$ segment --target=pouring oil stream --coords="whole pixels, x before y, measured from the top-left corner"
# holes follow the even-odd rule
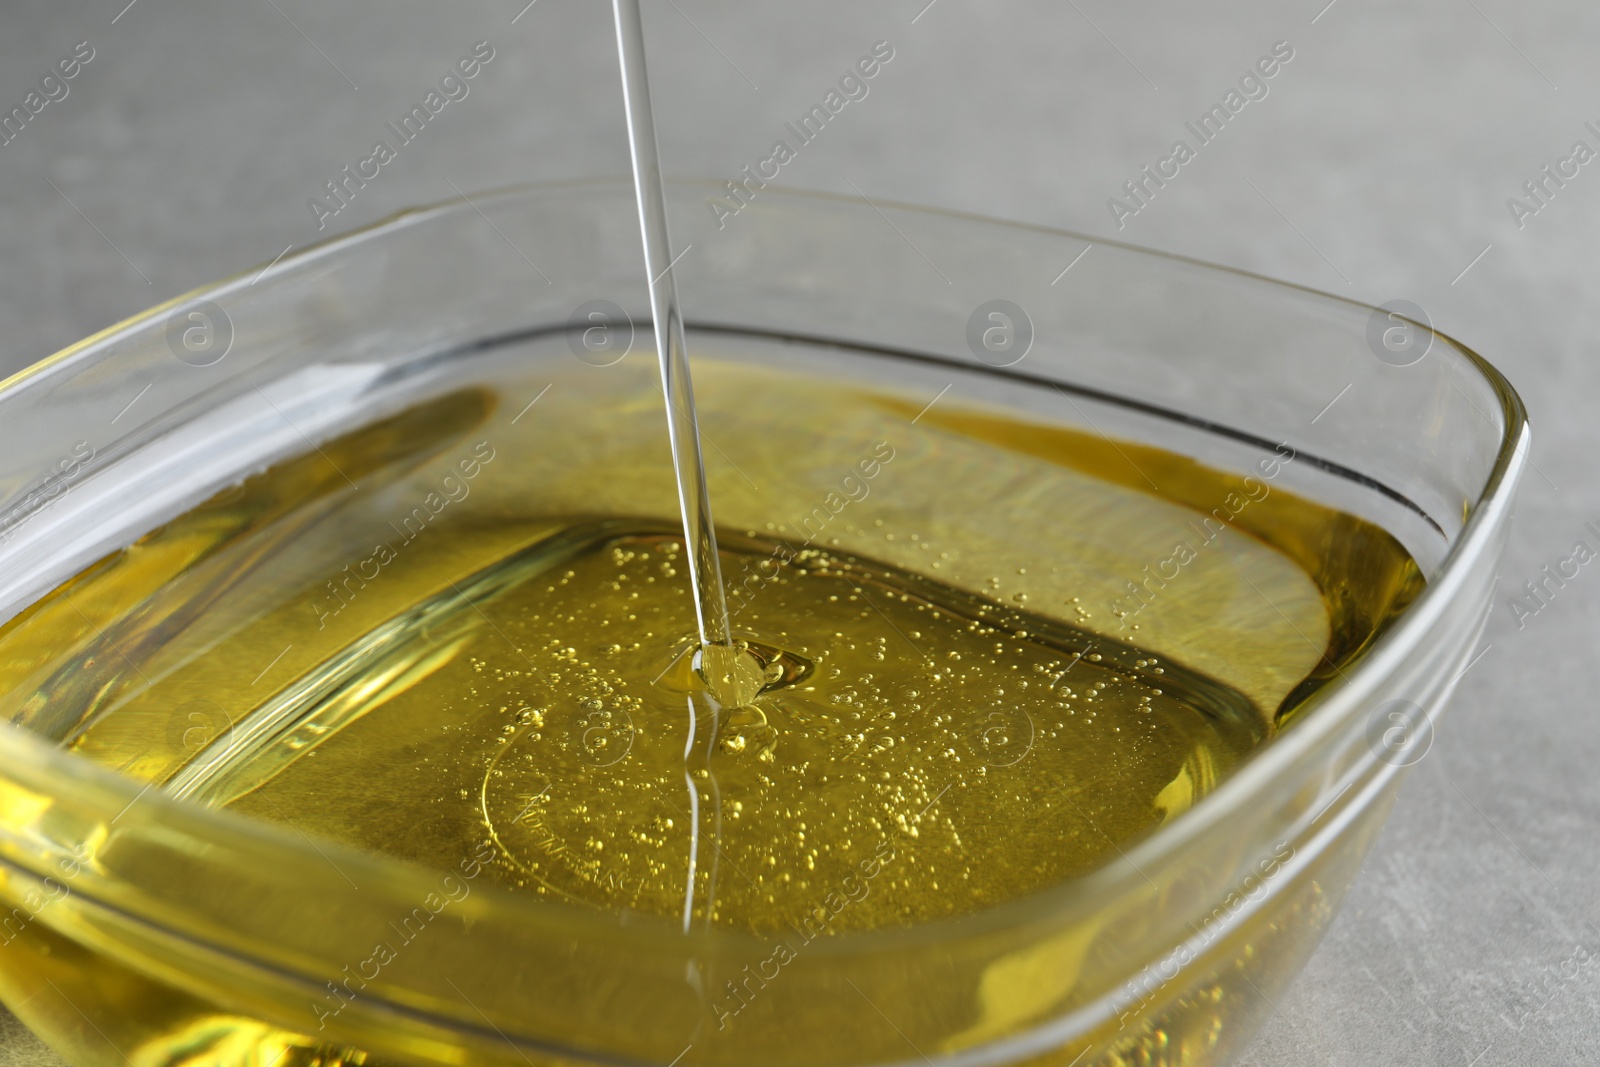
[[[651,309],[664,390],[668,425],[689,562],[701,645],[706,649],[733,645],[705,475],[693,389],[675,280],[656,136],[648,85],[639,0],[615,0],[614,5],[634,178],[650,292]]]
[[[712,857],[704,891],[703,920],[709,925],[715,892],[715,861],[720,825],[718,787],[710,764],[719,731],[722,708],[747,703],[759,686],[761,666],[735,645],[731,630],[706,479],[684,331],[674,275],[657,140],[650,97],[639,0],[613,0],[632,163],[654,327],[691,582],[693,587],[700,648],[695,663],[710,692],[686,696],[689,724],[685,747],[685,778],[691,806],[690,842],[683,915],[685,933],[692,927],[701,855]],[[703,848],[702,836],[709,837],[710,850]]]

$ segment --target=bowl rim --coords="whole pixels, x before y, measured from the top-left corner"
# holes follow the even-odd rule
[[[975,938],[999,930],[1030,926],[1077,900],[1098,898],[1178,852],[1185,842],[1230,817],[1303,758],[1349,725],[1374,688],[1414,651],[1455,600],[1474,560],[1486,551],[1509,510],[1531,441],[1526,409],[1511,383],[1475,350],[1427,324],[1428,329],[1492,388],[1505,426],[1493,464],[1456,537],[1418,597],[1368,649],[1354,670],[1318,695],[1318,706],[1254,755],[1195,806],[1087,874],[978,911],[901,928],[846,932],[808,946],[807,956],[850,957]],[[301,269],[400,230],[451,215],[477,212],[480,205],[609,188],[633,195],[630,179],[609,175],[505,186],[399,210],[360,227],[323,238],[291,253],[192,289],[102,329],[1,380],[0,399],[38,385],[193,300],[224,296],[274,275]],[[210,825],[233,838],[303,857],[311,851],[292,830],[225,810],[202,808],[169,798],[132,779],[12,727],[0,732],[0,773],[34,779],[39,772],[59,771],[103,795],[125,801],[138,795],[155,808],[173,810],[181,824]],[[771,189],[772,200],[886,210],[910,216],[933,216],[998,230],[1093,243],[1370,312],[1377,309],[1363,301],[1239,268],[1105,237],[963,211],[819,191]],[[602,939],[623,936],[636,951],[654,946],[671,955],[749,952],[760,936],[718,929],[687,938],[673,924],[616,926],[607,914],[563,906],[505,890],[493,895],[496,908],[542,926],[552,920]],[[370,873],[426,872],[430,869],[324,839],[322,847]],[[1370,756],[1359,767],[1381,784],[1404,771]],[[669,188],[721,190],[714,179],[672,179]],[[1051,1022],[1044,1020],[1002,1041],[1011,1042]]]

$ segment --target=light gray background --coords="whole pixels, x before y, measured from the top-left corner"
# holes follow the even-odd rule
[[[1600,519],[1598,321],[1600,162],[1585,168],[1519,231],[1505,204],[1522,186],[1600,123],[1600,8],[1584,0],[1357,0],[1230,3],[994,0],[793,3],[645,0],[664,158],[670,174],[728,177],[756,158],[875,40],[891,40],[897,58],[782,176],[780,183],[946,207],[1079,230],[1222,262],[1370,301],[1408,298],[1507,372],[1532,409],[1536,445],[1482,658],[1467,675],[1432,752],[1413,771],[1391,822],[1315,960],[1288,992],[1247,1062],[1258,1064],[1574,1064],[1593,1061],[1600,1029],[1599,720],[1594,713],[1600,580],[1587,569],[1520,630],[1504,599],[1572,548],[1585,520]],[[317,238],[307,200],[482,38],[497,52],[465,101],[452,104],[323,233],[354,227],[406,206],[516,182],[627,172],[609,7],[597,0],[473,0],[455,3],[135,0],[11,2],[0,16],[0,110],[10,110],[77,41],[90,41],[96,58],[0,155],[0,371],[13,371],[149,305]],[[1280,39],[1296,50],[1266,99],[1252,104],[1119,234],[1105,203]],[[0,1064],[55,1061],[11,1022]]]

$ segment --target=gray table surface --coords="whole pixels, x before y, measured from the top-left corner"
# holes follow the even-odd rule
[[[1314,961],[1283,997],[1246,1063],[1563,1064],[1593,1062],[1600,1025],[1600,966],[1561,967],[1578,949],[1599,954],[1600,721],[1593,712],[1600,585],[1585,574],[1520,630],[1504,599],[1569,550],[1585,521],[1600,518],[1599,328],[1600,170],[1587,167],[1519,230],[1507,198],[1600,126],[1600,7],[1577,0],[1417,0],[1401,5],[1362,0],[1220,3],[1003,0],[771,3],[647,2],[665,166],[673,174],[731,177],[876,40],[890,40],[898,52],[862,104],[782,174],[783,184],[935,205],[1119,237],[1370,300],[1413,299],[1444,329],[1490,356],[1519,387],[1533,415],[1536,445],[1482,658],[1466,677],[1432,751],[1412,772],[1393,817]],[[0,154],[0,373],[19,368],[144,307],[318,237],[307,201],[480,39],[497,53],[466,99],[454,105],[324,231],[356,226],[406,206],[516,182],[627,172],[609,9],[601,0],[404,2],[33,0],[0,12],[0,104],[8,110],[82,40],[95,58]],[[1296,55],[1223,136],[1119,232],[1105,202],[1281,39]],[[0,1064],[58,1062],[9,1018],[0,1025]]]

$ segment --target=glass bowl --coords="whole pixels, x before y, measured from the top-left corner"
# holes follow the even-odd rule
[[[1338,583],[1364,563],[1361,544],[1258,524],[1251,533],[1297,556],[1340,610],[1326,643],[1315,642],[1294,720],[1200,803],[1086,876],[978,913],[913,927],[824,937],[757,986],[760,1010],[722,1028],[702,990],[772,957],[772,940],[726,931],[696,933],[531,899],[477,878],[479,859],[442,873],[215,808],[68,752],[58,743],[78,710],[9,693],[14,725],[0,731],[0,999],[73,1064],[764,1064],[1222,1064],[1236,1058],[1320,938],[1382,822],[1406,767],[1422,757],[1486,617],[1529,430],[1517,394],[1481,357],[1409,317],[1242,273],[1058,231],[858,200],[686,183],[671,187],[691,351],[784,364],[904,396],[907,412],[985,404],[1095,435],[1120,453],[1154,445],[1235,477],[1283,456],[1278,486],[1386,529],[1414,557],[1426,586],[1380,603]],[[489,379],[487,366],[567,374],[652,355],[631,188],[619,182],[587,182],[498,192],[406,213],[153,309],[75,345],[0,385],[0,620],[32,612],[72,577],[267,465],[313,455],[341,432]],[[171,612],[133,636],[97,632],[89,604],[83,637],[113,670],[137,669],[182,627]],[[397,923],[449,906],[448,928],[378,958]],[[215,723],[174,707],[160,737],[208,737]],[[530,392],[485,407],[485,426],[509,426],[539,399]],[[197,575],[205,562],[169,545],[168,576]],[[9,664],[10,678],[47,667],[58,650],[34,649],[39,662]],[[259,514],[219,539],[260,537]],[[446,432],[435,425],[401,426],[395,439]]]

